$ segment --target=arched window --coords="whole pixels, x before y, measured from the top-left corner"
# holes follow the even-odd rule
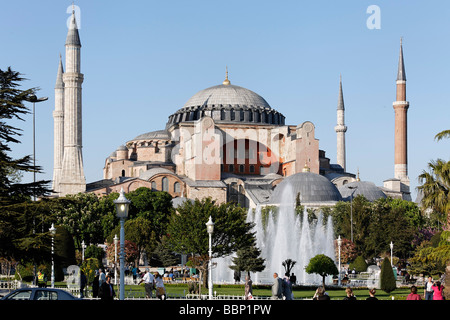
[[[180,184],[179,182],[175,182],[174,185],[174,192],[179,193],[181,191]]]
[[[122,177],[125,177],[125,170],[122,170]]]
[[[163,177],[162,180],[162,191],[164,191],[168,192],[169,190],[169,184],[168,179],[167,177]]]
[[[157,190],[157,186],[155,181],[153,181],[152,180],[151,185],[152,190]]]

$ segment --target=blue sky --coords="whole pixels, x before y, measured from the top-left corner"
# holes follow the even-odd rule
[[[297,125],[309,120],[315,124],[321,150],[325,150],[332,163],[336,163],[336,110],[338,95],[339,75],[342,74],[346,116],[347,170],[355,173],[359,169],[362,180],[372,181],[379,186],[394,175],[394,100],[400,36],[403,40],[407,82],[407,98],[410,103],[408,114],[408,150],[409,172],[414,198],[417,178],[430,160],[438,158],[449,159],[450,141],[434,142],[434,135],[441,130],[450,129],[450,86],[448,57],[450,38],[450,1],[383,0],[298,1],[196,1],[95,1],[79,0],[74,3],[80,8],[81,68],[85,78],[83,85],[83,152],[85,172],[87,183],[101,179],[105,158],[120,145],[142,133],[163,129],[169,115],[182,107],[187,100],[199,90],[222,83],[227,65],[231,83],[250,89],[264,97],[271,106],[285,115],[287,124]],[[71,1],[42,0],[38,1],[4,1],[0,3],[1,16],[0,23],[0,69],[10,66],[28,78],[23,87],[40,87],[39,96],[47,96],[50,100],[36,105],[36,159],[45,171],[37,179],[51,179],[53,167],[53,128],[54,90],[59,54],[63,54]],[[14,157],[32,153],[32,116],[28,115],[20,126],[23,130],[22,144],[14,147]],[[366,22],[373,15],[366,10],[374,4],[380,9],[380,29],[369,29]],[[33,176],[24,176],[24,180],[31,180]]]

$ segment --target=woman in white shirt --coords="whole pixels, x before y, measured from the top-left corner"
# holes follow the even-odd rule
[[[165,300],[166,298],[166,292],[163,281],[162,276],[157,272],[155,275],[155,276],[156,296],[161,300]]]

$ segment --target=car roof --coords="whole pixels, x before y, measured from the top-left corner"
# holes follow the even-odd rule
[[[78,299],[78,298],[74,296],[69,292],[65,290],[56,288],[47,288],[35,287],[31,287],[29,288],[22,288],[12,291],[14,292],[9,293],[2,298],[3,299],[8,299],[6,298],[18,292],[28,291],[32,291],[34,294],[34,291],[40,291],[57,292],[59,297],[60,295],[68,297],[70,299]]]

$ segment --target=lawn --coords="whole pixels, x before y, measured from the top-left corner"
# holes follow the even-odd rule
[[[244,296],[244,285],[215,285],[213,291],[215,295],[231,295]],[[410,291],[408,287],[403,288],[398,288],[389,295],[381,290],[377,290],[376,297],[381,300],[391,300],[393,295],[395,300],[405,300]],[[184,296],[190,292],[187,284],[166,284],[165,287],[169,297]],[[312,299],[316,289],[312,287],[302,287],[294,287],[294,299]],[[127,285],[125,288],[126,296],[130,295],[137,297],[141,297],[145,295],[145,291],[143,286],[135,285]],[[330,287],[326,289],[328,294],[332,300],[342,300],[346,295],[345,288],[340,288]],[[257,286],[255,285],[253,289],[253,295],[257,297],[271,297],[271,290],[270,286]],[[354,294],[358,300],[364,300],[369,296],[368,288],[360,288],[362,289],[353,288]],[[208,288],[202,288],[202,294],[208,294]],[[421,293],[423,289],[419,288],[418,292]]]

